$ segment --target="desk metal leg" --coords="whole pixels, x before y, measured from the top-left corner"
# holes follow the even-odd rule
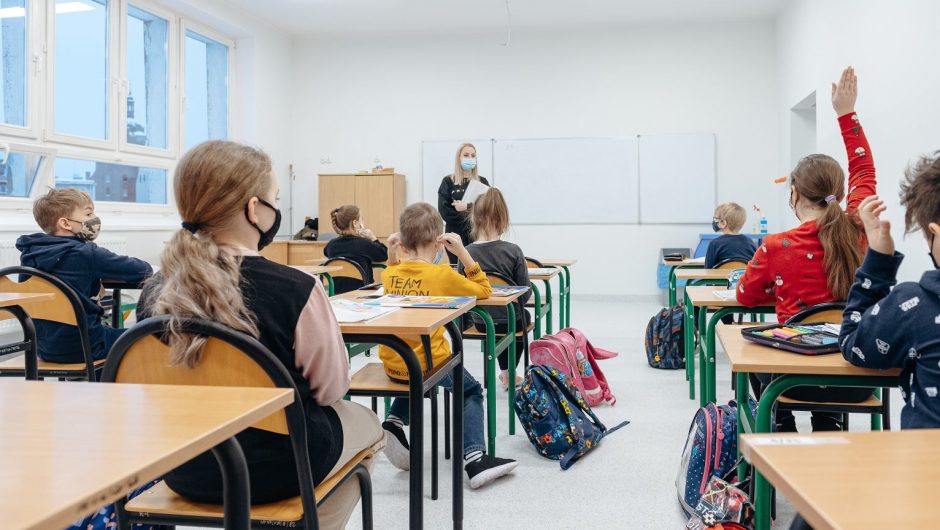
[[[737,472],[738,480],[741,481],[745,480],[748,464],[741,458],[741,450],[740,435],[746,433],[751,433],[753,430],[754,420],[751,414],[749,403],[748,376],[747,372],[739,372],[735,374],[736,380],[736,395],[738,418],[738,428],[737,453],[736,457],[739,462]]]
[[[38,361],[37,338],[34,324],[31,318],[21,306],[15,305],[0,308],[0,311],[6,311],[13,315],[19,322],[23,331],[23,341],[17,344],[11,344],[5,345],[5,353],[13,353],[16,351],[24,351],[25,375],[26,380],[35,381],[39,379],[38,372]],[[94,381],[92,371],[89,381]]]
[[[566,282],[565,295],[566,310],[565,315],[565,327],[571,327],[571,278],[570,271],[568,266],[563,266],[562,268],[564,273]]]
[[[235,438],[231,438],[212,448],[212,452],[220,466],[223,483],[224,516],[223,523],[225,529],[250,530],[250,497],[249,472],[243,451]]]
[[[479,307],[474,307],[470,311],[481,317],[485,324],[486,336],[484,343],[485,367],[486,412],[487,422],[487,453],[491,456],[495,456],[496,430],[496,388],[497,384],[496,373],[496,343],[495,326],[491,316],[486,311]],[[462,381],[462,375],[460,380],[455,380],[454,386],[458,386],[458,381]],[[455,399],[455,407],[461,404]],[[458,456],[463,453],[454,453]]]
[[[331,297],[335,295],[335,288],[333,279],[329,273],[324,272],[322,275],[326,280],[328,288],[328,293]]]
[[[567,317],[567,281],[563,270],[559,269],[558,280],[559,287],[558,300],[559,304],[558,309],[558,320],[559,324],[558,329],[562,329],[566,327]]]
[[[454,339],[454,354],[459,357],[458,363],[453,368],[453,380],[461,384],[453,384],[453,390],[454,404],[452,422],[452,447],[453,457],[452,461],[453,485],[453,529],[461,529],[463,520],[463,472],[462,465],[463,461],[464,401],[463,375],[464,369],[463,344],[462,345],[460,330],[451,322],[448,326]]]
[[[684,297],[683,326],[684,348],[686,367],[686,378],[689,383],[689,399],[694,399],[695,395],[695,332],[694,309],[688,297]]]
[[[545,299],[547,304],[547,308],[545,322],[546,334],[550,336],[553,332],[552,317],[556,310],[552,297],[551,285],[548,280],[544,280],[545,289],[546,289]]]
[[[530,287],[533,293],[534,307],[534,312],[535,316],[534,321],[534,328],[533,333],[536,340],[540,338],[542,334],[541,332],[542,328],[542,318],[541,293],[534,283],[530,281]]]
[[[677,303],[677,299],[676,288],[677,287],[676,270],[679,267],[672,266],[669,273],[668,296],[668,302],[669,308],[675,307]]]
[[[509,435],[515,435],[515,415],[514,404],[516,373],[516,361],[517,357],[516,346],[516,317],[514,303],[507,304],[507,337],[511,338],[508,347],[508,377],[509,381],[508,390],[508,401],[509,405],[508,409]]]

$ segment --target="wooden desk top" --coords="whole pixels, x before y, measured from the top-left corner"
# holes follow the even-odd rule
[[[823,375],[880,376],[897,376],[901,369],[881,370],[867,369],[854,366],[844,360],[840,353],[817,355],[803,355],[762,345],[746,340],[741,334],[740,329],[760,324],[736,325],[719,324],[716,329],[716,335],[730,361],[732,372]]]
[[[9,380],[0,383],[0,452],[4,457],[0,469],[0,510],[7,528],[63,528],[80,518],[187,461],[291,403],[294,394],[288,389],[41,382]]]
[[[677,279],[686,280],[727,280],[733,269],[711,269],[689,268],[675,271],[675,275]]]
[[[551,279],[555,277],[560,273],[560,269],[556,268],[529,268],[528,272],[530,279],[539,280],[547,280]]]
[[[352,333],[377,335],[382,334],[409,335],[428,335],[459,316],[468,312],[476,303],[469,302],[456,309],[403,308],[365,322],[347,323],[338,323],[342,333]],[[358,290],[336,295],[332,299],[347,299],[354,300],[363,296],[374,295],[376,291]]]
[[[700,258],[689,258],[679,261],[669,261],[665,259],[661,261],[662,264],[671,267],[683,266],[686,267],[696,267],[704,268],[704,260]]]
[[[940,490],[940,467],[935,465],[937,448],[940,444],[940,429],[912,429],[903,431],[841,432],[793,435],[776,434],[743,435],[742,452],[793,505],[816,530],[875,528],[899,528],[921,529],[937,527],[936,492]]]
[[[27,305],[34,302],[39,302],[53,299],[55,295],[51,293],[14,293],[0,292],[0,307],[6,307],[18,305]]]
[[[292,265],[291,267],[309,274],[316,275],[327,273],[336,272],[342,270],[342,267],[338,266],[307,265]],[[323,261],[321,260],[311,260],[314,261]]]
[[[523,291],[507,296],[492,296],[486,299],[479,299],[475,302],[477,306],[506,306],[516,300],[528,291]]]
[[[732,307],[744,307],[736,299],[724,299],[714,294],[715,290],[725,290],[720,286],[687,286],[685,289],[685,296],[689,298],[693,306],[699,307],[703,306],[719,308]],[[773,307],[774,303],[766,303],[758,307]]]
[[[547,267],[554,267],[552,266],[562,267],[571,266],[577,263],[578,259],[546,259],[536,258],[540,263]]]

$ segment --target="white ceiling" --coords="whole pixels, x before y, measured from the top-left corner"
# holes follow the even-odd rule
[[[276,26],[300,36],[365,32],[423,34],[456,32],[467,33],[505,31],[507,27],[506,0],[226,0],[226,4],[236,9],[265,19]],[[571,30],[606,27],[618,27],[638,24],[766,18],[774,16],[784,0],[509,0],[513,29],[548,29]]]

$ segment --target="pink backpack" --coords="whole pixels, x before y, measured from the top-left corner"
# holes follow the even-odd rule
[[[589,406],[596,406],[606,401],[614,405],[616,400],[609,387],[607,380],[596,361],[616,357],[617,353],[594,347],[580,331],[574,328],[565,328],[554,334],[544,336],[529,345],[531,364],[552,366],[565,374],[569,380],[580,392]]]

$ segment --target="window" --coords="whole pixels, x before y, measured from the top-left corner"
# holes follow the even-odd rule
[[[0,54],[2,62],[0,66],[0,93],[3,103],[0,113],[0,123],[10,125],[25,127],[27,123],[27,11],[26,0],[0,0]],[[0,196],[5,194],[0,190]]]
[[[127,83],[125,98],[125,139],[127,144],[154,147],[164,149],[168,148],[168,83],[169,73],[168,60],[169,24],[167,20],[129,4],[126,21],[126,43],[125,64]]]
[[[29,197],[37,176],[46,158],[43,154],[5,150],[0,152],[0,197]]]
[[[187,29],[185,41],[185,138],[185,150],[209,139],[223,139],[228,137],[228,46]]]
[[[166,204],[167,181],[167,169],[153,168],[97,161],[58,157],[55,162],[55,184],[57,188],[75,188],[87,192],[96,202],[101,201],[126,202],[152,204]]]
[[[108,108],[109,80],[109,47],[108,0],[55,0],[55,131],[63,134],[105,140],[109,139],[109,112]]]

